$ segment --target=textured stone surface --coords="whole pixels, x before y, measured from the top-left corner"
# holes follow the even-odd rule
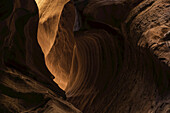
[[[65,6],[61,15],[61,20],[60,18],[58,29],[59,27],[57,34],[55,38],[55,41],[50,51],[47,55],[46,58],[46,62],[47,66],[52,73],[55,77],[54,81],[55,80],[64,90],[66,87],[67,83],[69,80],[69,75],[71,67],[73,53],[73,49],[75,45],[75,41],[73,31],[75,11],[74,6],[72,3],[70,3],[66,5]]]
[[[162,26],[158,26],[150,29],[143,33],[138,43],[138,45],[142,47],[149,48],[153,51],[155,55],[157,55],[160,60],[165,63],[170,67],[170,40],[169,42],[170,38],[170,27],[163,25]]]
[[[61,13],[64,6],[69,0],[35,0],[38,5],[39,11],[39,16],[40,20],[38,26],[38,41],[45,56],[48,54],[51,49],[53,45],[54,44],[58,29],[58,25]]]
[[[76,42],[76,47],[74,51],[73,63],[71,73],[71,79],[66,89],[68,100],[81,110],[86,113],[90,113],[97,112],[101,113],[124,112],[129,112],[133,113],[138,112],[148,112],[155,108],[157,104],[161,99],[159,92],[164,92],[166,98],[168,93],[167,92],[169,89],[169,77],[170,73],[168,67],[164,66],[148,51],[144,49],[131,46],[126,40],[119,40],[123,37],[115,33],[116,31],[109,32],[102,30],[98,29],[82,32],[80,32],[75,35],[78,39]],[[161,76],[162,80],[159,78]]]
[[[25,73],[14,69],[8,68],[5,69],[1,69],[0,72],[1,77],[0,78],[0,87],[1,91],[0,96],[0,109],[1,113],[19,113],[23,112],[34,113],[40,113],[38,112],[45,113],[82,113],[72,105],[66,101],[60,98],[59,99],[59,95],[43,85],[35,80],[29,77],[30,76],[29,73]]]
[[[169,0],[90,0],[84,1],[74,0],[75,6],[66,0],[50,0],[42,1],[36,0],[39,10],[39,17],[35,1],[28,1],[27,5],[20,0],[16,0],[12,6],[4,5],[5,7],[0,9],[1,19],[0,36],[2,37],[0,43],[1,72],[0,83],[1,90],[0,97],[1,109],[5,111],[28,112],[57,112],[61,113],[68,112],[101,113],[162,113],[170,112],[170,77],[169,56]],[[76,28],[74,22],[80,23],[82,24]],[[57,85],[52,81],[54,74]],[[65,92],[57,86],[60,85],[65,91]],[[23,8],[16,11],[18,6]],[[44,59],[49,70],[45,67]],[[66,98],[67,95],[67,101],[61,98]],[[78,14],[79,19],[75,19]],[[31,15],[29,18],[26,14]],[[40,20],[38,24],[38,16]],[[7,12],[4,16],[4,11]],[[18,22],[23,24],[16,24]],[[43,57],[43,52],[45,57]],[[75,106],[74,108],[71,104]]]
[[[38,14],[38,9],[34,0],[27,2],[27,5],[23,5],[22,1],[19,0],[15,2],[13,4],[13,11],[12,11],[10,16],[8,16],[5,20],[1,21],[1,49],[2,50],[0,55],[1,57],[1,66],[2,68],[6,66],[18,69],[18,70],[28,72],[30,71],[36,73],[34,74],[38,74],[34,77],[41,82],[48,84],[47,86],[51,84],[55,91],[58,88],[64,96],[64,91],[63,91],[53,82],[52,81],[53,76],[48,70],[45,64],[44,60],[44,56],[40,47],[38,44],[37,37],[38,19],[39,21]]]
[[[7,113],[33,112],[54,113],[52,112],[65,113],[69,112],[73,113],[80,113],[80,111],[63,99],[67,99],[65,93],[53,80],[54,76],[49,72],[45,64],[44,55],[38,43],[37,38],[38,21],[39,21],[38,9],[34,0],[30,0],[24,1],[20,0],[10,1],[2,0],[0,3],[1,14],[0,27],[0,51],[1,49],[0,58],[0,101],[0,113]],[[9,8],[7,3],[10,3]]]
[[[170,50],[168,34],[170,25],[169,19],[170,21],[170,1],[168,0],[156,0],[158,1],[152,0],[145,0],[131,11],[126,21],[125,21],[127,28],[127,30],[128,38],[133,41],[133,43],[143,47],[149,48],[153,51],[155,55],[157,55],[159,59],[164,62],[168,65],[170,66],[170,62],[169,64],[170,58]]]

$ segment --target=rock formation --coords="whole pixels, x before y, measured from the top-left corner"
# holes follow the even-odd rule
[[[1,57],[0,64],[0,99],[1,97],[0,104],[0,113],[29,112],[58,112],[62,113],[67,112],[74,112],[80,113],[80,111],[78,110],[69,103],[58,97],[66,98],[65,93],[53,80],[53,76],[48,70],[45,64],[44,60],[44,56],[42,51],[38,43],[37,38],[38,21],[39,21],[38,9],[35,0],[28,0],[23,2],[22,0],[17,0],[13,1],[9,0],[4,0],[0,2],[1,6],[1,10],[0,14],[2,15],[0,19],[0,46],[1,50],[0,59]]]
[[[0,104],[1,104],[0,111],[5,112],[34,112],[57,113],[71,112],[96,113],[166,113],[170,112],[170,48],[169,44],[170,34],[170,1],[168,0],[77,0],[27,0],[23,2],[22,0],[3,0],[0,3],[0,51],[0,69],[1,73],[0,82],[0,92],[1,97]]]

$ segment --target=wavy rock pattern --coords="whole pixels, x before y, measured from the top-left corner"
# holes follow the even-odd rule
[[[49,0],[43,1],[35,0],[39,9],[39,16],[35,1],[28,0],[26,5],[22,0],[17,0],[10,5],[10,9],[6,4],[0,14],[2,14],[0,32],[1,40],[0,48],[2,52],[0,55],[1,71],[0,83],[1,91],[1,105],[0,109],[4,111],[27,112],[57,112],[62,113],[67,112],[102,113],[155,113],[162,113],[169,112],[170,100],[170,81],[169,58],[169,7],[170,3],[169,0],[117,0],[91,0],[85,1],[76,0],[69,2],[66,0]],[[115,14],[109,14],[101,11],[104,7],[106,12],[111,11]],[[74,25],[78,23],[82,24],[77,27]],[[49,70],[45,67],[44,59]],[[103,17],[107,16],[108,21]],[[67,95],[67,101],[61,98],[66,98]],[[8,12],[4,15],[3,11]],[[116,16],[117,13],[121,15]],[[52,79],[57,83],[56,85]],[[3,2],[5,5],[7,2]],[[58,85],[62,88],[61,90]],[[38,17],[40,21],[38,22]],[[70,103],[74,105],[73,107]],[[78,111],[75,107],[79,109]]]
[[[137,46],[137,45],[133,39],[124,39],[113,27],[115,27],[114,24],[110,27],[104,24],[99,22],[95,22],[96,20],[91,21],[87,21],[88,26],[88,30],[75,32],[75,46],[73,54],[73,60],[70,75],[70,80],[68,84],[66,89],[66,93],[68,97],[68,101],[72,103],[81,110],[86,113],[102,113],[125,112],[129,112],[133,113],[140,112],[162,112],[169,111],[168,105],[170,105],[169,90],[170,86],[169,84],[170,74],[169,67],[166,65],[161,63],[146,47],[142,48]],[[125,34],[122,34],[127,38],[128,30],[131,30],[133,26],[129,29],[125,30]],[[166,20],[166,18],[162,18],[163,21]],[[120,29],[122,32],[125,28]],[[143,7],[147,7],[146,3]],[[128,27],[128,23],[124,22]],[[134,33],[133,31],[129,31],[130,32]],[[131,15],[131,11],[129,15]],[[134,38],[135,34],[132,38]]]
[[[160,90],[169,91],[169,78],[170,73],[167,67],[162,65],[155,59],[153,55],[148,52],[145,49],[133,48],[125,41],[119,39],[123,38],[113,32],[109,33],[106,31],[100,30],[96,30],[87,31],[76,35],[78,39],[76,42],[76,47],[74,51],[73,63],[72,68],[70,75],[70,81],[66,89],[68,100],[81,110],[86,113],[91,113],[95,112],[101,113],[124,112],[133,112],[131,113],[140,112],[147,112],[152,109],[153,106],[155,106],[158,100]]]

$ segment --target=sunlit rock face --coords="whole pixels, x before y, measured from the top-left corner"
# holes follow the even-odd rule
[[[8,17],[5,18],[1,20],[1,55],[0,53],[1,59],[1,66],[3,67],[7,66],[15,68],[19,70],[28,72],[30,71],[35,73],[38,75],[34,78],[36,79],[47,84],[58,87],[64,95],[64,91],[63,91],[53,82],[51,82],[54,77],[53,76],[48,70],[45,64],[44,57],[44,56],[40,47],[37,40],[37,32],[39,16],[38,15],[38,9],[36,5],[35,1],[29,1],[27,6],[22,4],[24,3],[19,0],[15,2],[9,2],[12,3],[13,8]],[[8,8],[4,5],[3,9],[7,8],[8,11]],[[54,90],[56,90],[55,87]]]
[[[45,55],[46,56],[48,54],[52,47],[54,43],[56,35],[57,35],[59,19],[60,19],[61,12],[64,6],[69,0],[35,0],[38,6],[39,12],[39,18],[40,16],[38,31],[38,41],[41,47],[43,52]]]
[[[74,44],[73,33],[73,29],[75,14],[74,15],[75,11],[73,4],[66,7],[70,7],[71,10],[67,10],[67,12],[65,12],[69,17],[64,16],[65,14],[63,16],[62,20],[60,20],[60,16],[64,6],[69,0],[46,0],[42,1],[36,0],[39,10],[39,17],[40,19],[38,27],[38,41],[45,56],[45,58],[46,64],[49,70],[55,77],[54,81],[58,83],[61,88],[65,89],[66,85],[67,85],[72,59],[72,52]],[[63,21],[67,21],[65,23],[61,22]],[[59,20],[60,21],[60,25],[59,22]],[[64,31],[62,32],[59,31]]]
[[[72,3],[67,3],[69,4],[66,4],[62,12],[58,28],[58,31],[56,36],[55,41],[50,51],[46,57],[46,63],[49,69],[53,74],[55,77],[54,81],[56,81],[59,85],[61,88],[65,89],[66,86],[69,80],[69,76],[71,67],[73,53],[73,49],[75,45],[75,41],[73,31],[75,15],[75,11],[74,6]]]
[[[48,70],[45,64],[44,55],[38,43],[37,38],[37,33],[39,18],[38,12],[38,8],[34,0],[1,0],[0,3],[0,51],[1,49],[0,56],[0,113],[18,113],[25,112],[34,113],[38,112],[45,113],[55,113],[53,112],[66,113],[70,112],[73,113],[79,113],[81,112],[65,100],[66,98],[65,92],[53,81],[53,76]]]

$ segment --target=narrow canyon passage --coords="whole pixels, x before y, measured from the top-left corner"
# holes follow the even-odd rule
[[[169,78],[170,74],[169,67],[167,66],[169,59],[169,49],[168,44],[161,48],[165,50],[162,54],[162,50],[155,53],[158,57],[154,56],[153,53],[146,48],[147,43],[151,44],[157,42],[150,36],[146,37],[151,39],[151,42],[146,40],[137,42],[140,33],[144,32],[146,31],[137,31],[136,25],[138,21],[135,24],[131,19],[137,19],[133,15],[137,15],[146,10],[151,10],[150,13],[156,8],[162,6],[164,12],[163,19],[165,20],[156,20],[162,25],[167,25],[166,30],[162,36],[165,36],[169,29],[167,20],[170,18],[166,13],[169,8],[165,7],[170,3],[166,2],[146,1],[135,7],[141,1],[128,1],[129,5],[125,0],[123,1],[87,1],[74,1],[74,6],[72,2],[67,3],[62,11],[60,20],[58,24],[58,31],[53,45],[49,53],[46,57],[46,64],[49,69],[60,81],[55,80],[61,87],[65,89],[68,100],[70,102],[82,111],[88,113],[99,112],[103,113],[122,112],[148,112],[156,109],[156,103],[161,99],[168,98],[169,90]],[[160,55],[167,59],[161,62],[157,59]],[[133,9],[128,16],[128,12],[134,7],[140,11],[134,13]],[[150,23],[151,17],[146,16],[149,20],[144,20],[149,24],[156,24],[154,23]],[[128,25],[133,23],[130,29]],[[77,31],[73,33],[73,29],[77,29]],[[136,33],[136,37],[130,35]],[[154,8],[150,8],[153,3]],[[143,27],[143,23],[138,23]],[[161,43],[170,43],[164,41]],[[139,47],[142,42],[143,46]],[[120,14],[124,12],[124,16]],[[75,24],[73,24],[75,18]],[[162,63],[166,61],[166,64]],[[163,92],[160,95],[159,92]],[[165,95],[162,98],[161,95]],[[49,23],[47,19],[47,23]]]
[[[0,27],[0,44],[1,54],[0,69],[1,75],[0,79],[1,97],[1,105],[0,110],[3,112],[27,112],[58,113],[138,113],[166,113],[170,112],[170,50],[169,40],[170,22],[170,17],[169,13],[170,9],[170,0],[79,0],[26,0],[26,3],[21,0],[17,0],[13,1],[9,0],[0,2],[4,4],[0,11],[1,16]]]

